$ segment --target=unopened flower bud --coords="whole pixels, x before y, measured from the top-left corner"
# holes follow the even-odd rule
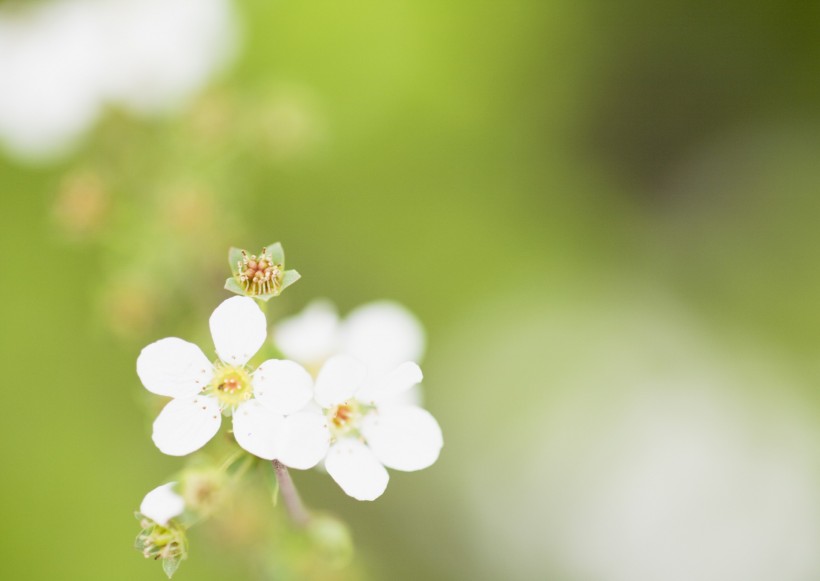
[[[224,474],[214,467],[205,467],[201,468],[190,468],[183,472],[181,478],[181,492],[185,502],[186,508],[200,516],[207,516],[217,510],[224,499],[226,482]]]

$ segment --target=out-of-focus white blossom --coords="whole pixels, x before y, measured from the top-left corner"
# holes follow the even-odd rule
[[[366,304],[355,309],[342,321],[333,305],[329,300],[319,299],[310,303],[301,313],[281,321],[274,329],[274,341],[281,351],[289,358],[309,367],[320,366],[330,357],[337,354],[350,355],[363,363],[374,373],[386,373],[405,361],[421,362],[425,348],[425,336],[423,328],[415,316],[400,304],[390,301],[379,301]]]
[[[273,335],[276,346],[290,359],[309,367],[317,367],[340,349],[340,319],[333,303],[323,298],[312,302],[305,307],[301,313],[282,320],[274,326]]]
[[[298,362],[315,372],[333,355],[349,355],[362,363],[367,367],[369,380],[374,383],[401,364],[409,361],[420,363],[425,351],[425,333],[421,324],[413,314],[400,304],[387,300],[368,303],[355,309],[344,319],[340,318],[333,304],[329,300],[319,299],[308,304],[302,312],[278,323],[273,330],[275,344],[288,358]],[[419,404],[422,398],[417,385],[409,389],[395,395],[404,403]]]
[[[139,114],[158,114],[176,109],[200,89],[216,71],[228,61],[235,49],[236,31],[230,0],[54,0],[34,3],[5,3],[0,6],[0,145],[19,158],[32,161],[47,160],[65,153],[93,124],[107,105],[120,106]]]
[[[465,516],[476,544],[466,549],[476,556],[475,569],[490,578],[591,580],[595,581],[794,581],[820,578],[820,516],[817,429],[810,406],[794,405],[800,383],[765,350],[751,347],[745,334],[741,346],[720,341],[675,302],[665,302],[653,286],[649,294],[631,286],[629,301],[596,303],[586,296],[545,305],[541,293],[480,307],[463,332],[453,337],[454,351],[445,354],[451,367],[476,394],[503,387],[503,397],[455,398],[444,403],[443,416],[464,418],[465,427],[479,421],[487,430],[469,430],[452,459],[463,473],[450,491],[452,500],[466,501],[471,510]],[[508,402],[528,402],[504,410],[511,417],[493,430],[494,415]],[[482,325],[496,329],[492,336],[476,332]]]
[[[144,498],[140,506],[140,513],[144,516],[163,526],[167,525],[168,521],[182,514],[185,508],[185,503],[182,497],[174,491],[175,482],[171,482],[160,486],[149,492]]]
[[[528,475],[551,492],[529,519],[544,518],[545,552],[576,578],[612,581],[691,581],[751,581],[807,579],[817,572],[818,504],[815,497],[812,442],[804,418],[775,406],[754,418],[748,402],[687,385],[678,388],[657,388],[626,398],[625,405],[595,426],[582,421],[580,426],[597,435],[572,463],[552,457],[564,473],[558,477],[553,469],[531,469]],[[531,485],[529,494],[520,498],[540,498]],[[543,451],[532,459],[544,462]]]

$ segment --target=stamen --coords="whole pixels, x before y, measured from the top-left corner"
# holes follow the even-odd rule
[[[352,410],[350,406],[346,404],[338,405],[335,412],[333,416],[332,421],[336,427],[342,427],[350,418],[352,414]]]
[[[271,255],[263,248],[259,256],[254,255],[248,256],[246,252],[242,249],[242,260],[237,263],[237,268],[239,280],[246,292],[251,295],[275,293],[280,287],[283,274],[282,265],[274,263]]]

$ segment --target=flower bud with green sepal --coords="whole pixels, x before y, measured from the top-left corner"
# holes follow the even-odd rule
[[[265,301],[277,296],[286,288],[298,280],[301,275],[295,270],[285,270],[285,257],[282,245],[278,242],[262,248],[261,252],[257,255],[248,254],[245,250],[232,247],[229,251],[229,260],[232,276],[226,280],[225,289],[242,296],[247,296]]]
[[[174,491],[177,483],[173,482],[158,487],[147,494],[140,506],[140,511],[134,514],[140,522],[141,530],[135,542],[135,547],[147,558],[162,560],[163,570],[170,579],[178,568],[181,561],[186,559],[188,550],[187,527],[179,518],[185,511],[184,499]]]

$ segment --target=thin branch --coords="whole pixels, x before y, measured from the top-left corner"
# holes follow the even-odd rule
[[[302,527],[306,526],[310,520],[310,516],[302,503],[286,466],[277,460],[273,460],[272,463],[279,486],[281,497],[285,505],[291,519],[297,526]]]

